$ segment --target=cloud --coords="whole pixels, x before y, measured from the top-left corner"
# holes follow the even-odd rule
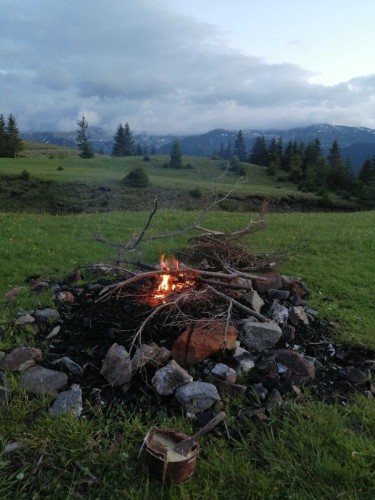
[[[89,0],[54,2],[47,0],[24,1],[20,0],[2,0],[2,16],[0,74],[0,112],[15,115],[21,130],[74,129],[76,120],[84,113],[90,124],[115,130],[119,122],[128,122],[135,131],[142,130],[154,133],[196,133],[219,127],[234,129],[245,128],[286,127],[326,121],[339,124],[375,126],[375,75],[365,76],[331,87],[310,83],[312,72],[293,64],[267,64],[260,57],[241,54],[225,45],[223,33],[213,26],[201,23],[192,18],[177,15],[160,0],[150,0],[93,2]]]

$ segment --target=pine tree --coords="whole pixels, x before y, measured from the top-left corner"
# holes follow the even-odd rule
[[[0,157],[4,157],[7,155],[6,140],[6,128],[4,116],[0,113]]]
[[[264,136],[257,136],[250,152],[248,162],[263,166],[268,166],[269,160],[269,154],[267,145]]]
[[[327,184],[329,188],[336,191],[342,189],[346,189],[345,169],[345,165],[342,159],[341,154],[341,150],[336,139],[335,139],[330,147],[329,152],[327,157],[328,165],[327,180]]]
[[[88,123],[84,116],[82,116],[82,119],[77,121],[78,128],[76,132],[76,142],[77,146],[80,151],[80,157],[86,159],[94,157],[94,152],[92,148],[89,140],[88,129]]]
[[[128,123],[125,124],[124,133],[125,138],[124,147],[124,156],[131,156],[133,155],[134,143],[133,136],[132,132]]]
[[[182,155],[179,143],[176,139],[172,145],[171,151],[170,154],[170,158],[169,167],[178,169],[182,168]]]
[[[125,131],[123,125],[120,123],[117,128],[117,130],[115,134],[114,133],[112,151],[111,155],[116,157],[125,156],[124,152],[125,138]]]
[[[237,135],[235,141],[233,150],[233,154],[237,156],[240,162],[241,161],[246,161],[247,156],[245,142],[243,136],[242,131],[240,130]]]
[[[13,115],[11,113],[7,120],[5,130],[6,156],[16,158],[18,153],[23,150],[23,144],[21,139],[19,136],[19,131],[17,127],[16,121]]]

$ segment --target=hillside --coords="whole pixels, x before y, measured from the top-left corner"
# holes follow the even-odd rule
[[[264,199],[270,200],[270,209],[274,211],[306,211],[327,209],[346,210],[358,209],[360,205],[356,202],[342,199],[331,193],[328,199],[315,194],[298,191],[296,185],[287,180],[283,171],[277,172],[275,176],[268,176],[265,167],[243,163],[242,168],[246,175],[246,181],[238,184],[238,177],[236,173],[226,171],[227,162],[202,158],[183,156],[184,169],[179,170],[164,168],[170,156],[153,156],[149,162],[145,162],[139,157],[128,157],[116,158],[99,155],[89,160],[79,158],[75,152],[65,151],[72,156],[64,156],[61,149],[56,155],[47,147],[48,155],[41,156],[40,149],[36,148],[36,156],[16,159],[0,158],[0,200],[3,211],[23,211],[57,213],[67,213],[125,210],[147,210],[157,195],[162,208],[178,208],[189,210],[207,205],[207,201],[215,192],[218,196],[232,191],[220,208],[229,211],[248,211],[257,210]],[[141,189],[125,186],[121,181],[132,169],[143,167],[150,181],[149,186]]]
[[[291,141],[303,142],[307,143],[318,137],[326,153],[336,138],[341,148],[343,158],[350,158],[355,171],[359,170],[363,163],[364,159],[375,156],[375,130],[363,127],[338,126],[327,124],[318,124],[305,127],[299,127],[286,130],[274,129],[265,130],[255,129],[242,130],[247,149],[249,151],[256,137],[263,134],[269,142],[273,137],[281,137],[284,143]],[[147,146],[150,150],[153,146],[158,154],[169,154],[172,141],[177,138],[185,155],[210,157],[215,150],[219,149],[222,142],[226,146],[230,140],[233,146],[238,131],[232,131],[221,129],[216,129],[203,134],[185,136],[134,134],[135,142]],[[64,146],[75,148],[75,131],[70,132],[25,132],[21,134],[24,139],[46,144]],[[102,151],[106,154],[111,154],[114,134],[96,127],[90,127],[90,139],[95,151]]]

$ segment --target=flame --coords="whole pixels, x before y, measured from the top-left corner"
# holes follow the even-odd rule
[[[181,273],[167,273],[161,275],[160,282],[158,286],[154,295],[154,299],[160,301],[165,302],[166,298],[168,294],[174,291],[180,290],[184,288],[192,286],[195,283],[191,280],[187,279],[182,270]],[[165,254],[162,254],[160,261],[160,269],[167,271],[180,271],[180,266],[179,262],[173,255],[170,260],[165,260]]]

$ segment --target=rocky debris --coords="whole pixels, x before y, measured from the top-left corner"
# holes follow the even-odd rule
[[[113,386],[120,386],[130,382],[132,375],[132,366],[129,354],[123,346],[114,343],[108,351],[105,358],[102,363],[101,373],[108,382]]]
[[[299,353],[288,349],[282,349],[271,351],[264,355],[255,367],[255,374],[258,374],[258,377],[254,376],[267,388],[277,388],[285,392],[293,386],[298,386],[312,382],[316,374],[315,364]]]
[[[36,310],[35,313],[35,318],[38,323],[41,323],[54,322],[60,319],[60,315],[59,313],[56,309],[48,308],[44,308],[46,309]]]
[[[256,403],[264,403],[268,396],[268,390],[261,384],[263,383],[254,383],[256,384],[252,384],[249,388],[249,396],[253,399],[254,399]]]
[[[255,311],[260,314],[261,309],[264,305],[265,303],[258,293],[258,292],[254,290],[255,291],[250,291],[242,295],[242,300],[248,305]]]
[[[277,301],[273,301],[269,309],[269,313],[272,320],[279,325],[283,325],[287,323],[290,313],[287,307],[282,305],[278,302]]]
[[[274,323],[259,323],[250,319],[245,321],[243,324],[241,335],[244,346],[250,350],[256,351],[258,353],[268,350],[273,348],[280,338],[282,334],[280,327]]]
[[[42,351],[39,349],[31,347],[25,347],[21,346],[14,349],[8,354],[0,361],[0,370],[21,371],[31,367],[37,362],[42,361]]]
[[[56,300],[63,302],[74,302],[75,298],[73,294],[71,292],[67,291],[58,291],[56,295]]]
[[[11,391],[9,382],[4,372],[0,371],[0,410],[8,404],[10,397]]]
[[[309,296],[311,292],[305,283],[298,277],[286,276],[281,276],[282,286],[279,288],[283,288],[286,290],[290,291],[291,294],[299,297],[304,298]]]
[[[47,289],[48,289],[49,285],[48,283],[44,281],[41,281],[32,286],[31,291],[32,293],[37,294],[38,294]]]
[[[28,392],[35,394],[45,394],[53,396],[56,396],[59,391],[68,383],[68,377],[66,374],[56,371],[48,369],[38,365],[27,369],[23,374],[19,382],[20,388],[24,389]]]
[[[148,364],[154,367],[159,367],[168,361],[171,357],[171,351],[164,347],[160,347],[155,343],[153,342],[149,344],[142,344],[136,351],[131,361],[132,363],[132,368],[133,372],[144,366]]]
[[[18,325],[32,325],[34,322],[35,324],[35,317],[28,313],[22,315],[17,318],[16,323]]]
[[[309,324],[309,320],[308,319],[305,311],[303,307],[301,306],[294,306],[289,309],[289,320],[294,326],[298,326],[299,323],[302,322],[307,325]]]
[[[292,343],[294,341],[295,337],[295,327],[292,326],[287,324],[282,327],[282,334],[286,339],[289,343]]]
[[[279,300],[284,301],[288,299],[290,295],[290,293],[288,290],[278,289],[271,289],[269,290],[268,291],[268,295],[271,300]]]
[[[235,383],[236,381],[237,374],[235,370],[226,365],[222,363],[218,363],[211,369],[211,374],[220,379],[225,380],[231,383]]]
[[[257,278],[252,279],[253,288],[260,293],[266,293],[272,289],[282,289],[282,284],[281,275],[278,273],[270,273]]]
[[[186,412],[194,415],[200,412],[202,412],[212,407],[220,399],[216,386],[206,382],[194,381],[179,387],[176,391],[175,396],[177,400]]]
[[[183,385],[193,381],[193,377],[173,360],[165,366],[157,370],[152,380],[152,384],[158,394],[165,396],[173,394],[177,388]]]
[[[255,365],[256,358],[246,350],[239,346],[238,345],[232,355],[232,362],[234,363],[234,367],[237,375],[245,375],[249,373],[253,369]]]
[[[207,358],[226,349],[230,350],[236,348],[237,330],[232,326],[226,327],[226,323],[219,321],[212,321],[202,320],[191,326],[180,335],[173,345],[172,350],[172,358],[182,366],[191,366],[197,364]]]
[[[339,371],[340,376],[344,378],[354,385],[363,384],[371,380],[371,373],[369,369],[360,369],[353,366],[350,366],[345,368],[341,368]]]
[[[58,367],[63,368],[64,368],[69,372],[74,375],[81,376],[83,375],[83,368],[68,357],[64,355],[64,357],[54,360],[51,364]]]
[[[243,396],[247,390],[247,386],[245,385],[233,383],[229,381],[220,379],[216,377],[211,375],[206,378],[205,380],[210,383],[215,385],[217,389],[220,396],[225,396],[234,397]]]
[[[70,390],[66,391],[60,392],[57,396],[49,410],[50,417],[56,418],[63,414],[69,414],[78,417],[81,415],[83,409],[82,396],[82,390],[78,384],[73,384]]]

